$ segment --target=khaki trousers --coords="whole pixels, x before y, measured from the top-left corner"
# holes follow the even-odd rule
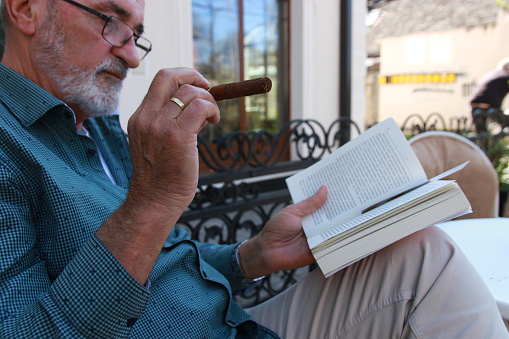
[[[495,301],[475,269],[445,232],[434,226],[409,236],[340,271],[327,280],[318,268],[289,289],[264,303],[247,310],[257,322],[271,329],[284,338],[350,338],[354,339],[371,338],[473,338],[477,339],[496,338],[509,338],[508,332],[498,311]]]

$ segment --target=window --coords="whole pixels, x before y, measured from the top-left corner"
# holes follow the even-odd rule
[[[273,81],[270,93],[219,102],[222,122],[216,126],[210,126],[207,131],[210,139],[228,132],[265,129],[271,132],[278,132],[281,124],[288,121],[288,0],[193,0],[193,36],[195,52],[195,68],[203,74],[213,85],[252,79],[267,76]]]

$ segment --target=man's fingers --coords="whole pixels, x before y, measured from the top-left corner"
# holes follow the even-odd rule
[[[167,104],[168,114],[171,118],[179,120],[179,126],[192,133],[198,133],[206,124],[206,122],[217,123],[219,120],[219,109],[211,94],[202,88],[199,88],[192,85],[185,84],[173,93],[172,97],[177,98],[183,103],[184,109],[170,99]]]
[[[215,101],[210,93],[205,90],[208,88],[208,83],[203,76],[193,69],[181,68],[175,69],[164,69],[159,71],[155,77],[147,94],[142,104],[135,114],[131,117],[130,121],[137,122],[138,127],[144,126],[148,128],[153,125],[162,126],[170,126],[172,122],[177,122],[177,127],[183,128],[187,132],[194,133],[198,133],[208,122],[215,123],[219,122],[219,109]]]
[[[192,101],[196,99],[200,99],[209,101],[217,106],[211,94],[204,89],[193,85],[188,84],[184,84],[179,87],[171,96],[172,98],[176,98],[182,102],[184,106],[184,110]],[[172,106],[175,102],[171,102]]]
[[[294,205],[297,209],[299,211],[298,216],[302,217],[312,213],[321,207],[325,203],[327,195],[327,189],[325,185],[322,185],[316,193],[310,197]]]
[[[163,69],[158,71],[151,84],[146,97],[148,100],[153,101],[155,105],[163,106],[173,95],[180,87],[187,84],[196,87],[207,89],[209,85],[208,81],[198,72],[195,70],[187,68],[174,68],[172,69]],[[180,97],[179,99],[183,101]]]

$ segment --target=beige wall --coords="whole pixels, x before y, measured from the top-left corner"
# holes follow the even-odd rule
[[[386,39],[381,42],[381,52],[380,75],[447,72],[460,73],[455,83],[445,84],[381,84],[379,90],[379,121],[392,116],[400,125],[409,114],[417,113],[425,117],[434,112],[439,112],[445,117],[448,124],[450,118],[461,116],[470,116],[469,95],[464,89],[478,82],[484,73],[494,68],[501,59],[509,56],[509,14],[504,10],[500,10],[498,24],[494,26],[460,29],[436,33],[422,34]],[[506,97],[505,106],[509,108],[509,98]]]
[[[290,8],[292,37],[291,45],[291,118],[314,118],[326,125],[338,117],[339,97],[339,0],[292,0]],[[132,71],[126,80],[121,99],[120,111],[122,123],[125,129],[129,117],[139,105],[150,84],[153,77],[159,69],[166,67],[193,67],[192,24],[192,0],[146,0],[146,15],[145,19],[146,35],[153,43],[153,50],[142,63],[140,69]],[[354,3],[354,71],[355,76],[352,85],[352,109],[355,121],[362,122],[364,118],[364,66],[365,44],[364,31],[365,1]]]
[[[120,106],[120,118],[125,131],[128,119],[140,104],[149,87],[152,80],[159,69],[170,67],[193,67],[192,22],[191,0],[151,0],[146,2],[145,23],[145,36],[153,43],[153,49],[143,61],[138,69],[132,70],[124,83],[124,88],[122,92]]]
[[[352,96],[351,100],[352,104],[352,110],[351,114],[352,118],[362,130],[364,127],[364,119],[366,112],[366,96],[365,89],[366,67],[366,38],[367,28],[365,22],[367,8],[366,1],[352,1],[352,70],[352,90],[351,88]]]

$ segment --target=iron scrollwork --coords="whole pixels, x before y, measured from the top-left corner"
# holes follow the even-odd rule
[[[176,226],[186,229],[193,238],[201,242],[213,242],[223,244],[231,244],[251,237],[257,234],[266,222],[280,210],[292,202],[283,179],[291,172],[308,166],[340,146],[346,137],[360,134],[360,128],[351,120],[342,118],[334,121],[327,129],[315,120],[293,120],[283,125],[278,134],[262,131],[234,132],[223,135],[210,142],[200,136],[198,138],[198,149],[201,162],[206,169],[202,171],[194,200],[180,219]],[[262,283],[255,288],[235,298],[244,306],[253,306],[279,293],[297,281],[314,267],[306,267],[298,270],[277,272],[264,279]]]
[[[340,147],[343,143],[360,134],[360,128],[351,120],[342,118],[335,121],[327,128],[315,120],[293,120],[283,125],[278,134],[262,131],[234,132],[225,134],[209,142],[204,138],[198,136],[198,148],[201,164],[205,169],[200,176],[197,191],[194,200],[176,225],[185,228],[197,241],[230,244],[252,237],[257,234],[266,222],[280,210],[292,202],[283,180],[291,173],[306,167]],[[298,270],[277,272],[265,278],[261,284],[242,295],[236,296],[237,301],[242,305],[247,307],[255,305],[274,296],[293,284],[316,266],[310,266]],[[432,130],[453,130],[461,134],[465,134],[472,130],[472,121],[464,117],[450,119],[450,126],[446,125],[445,119],[438,113],[433,113],[424,118],[417,114],[410,115],[400,128],[409,136]]]
[[[425,118],[418,114],[411,114],[406,118],[401,126],[402,131],[408,135],[413,136],[428,131],[451,131],[460,134],[466,134],[473,130],[473,123],[471,118],[464,116],[449,118],[449,124],[446,123],[446,119],[438,112],[433,112]]]
[[[351,119],[341,118],[333,122],[327,130],[317,121],[312,119],[306,120],[300,119],[291,121],[283,125],[278,134],[273,134],[264,130],[258,131],[239,131],[228,133],[217,138],[210,143],[198,135],[198,149],[200,157],[209,169],[216,173],[239,170],[249,168],[269,168],[275,166],[283,161],[288,151],[296,151],[295,156],[300,160],[307,160],[320,159],[326,153],[340,146],[341,137],[345,134],[350,135],[352,128],[354,133],[360,134],[360,129]]]

